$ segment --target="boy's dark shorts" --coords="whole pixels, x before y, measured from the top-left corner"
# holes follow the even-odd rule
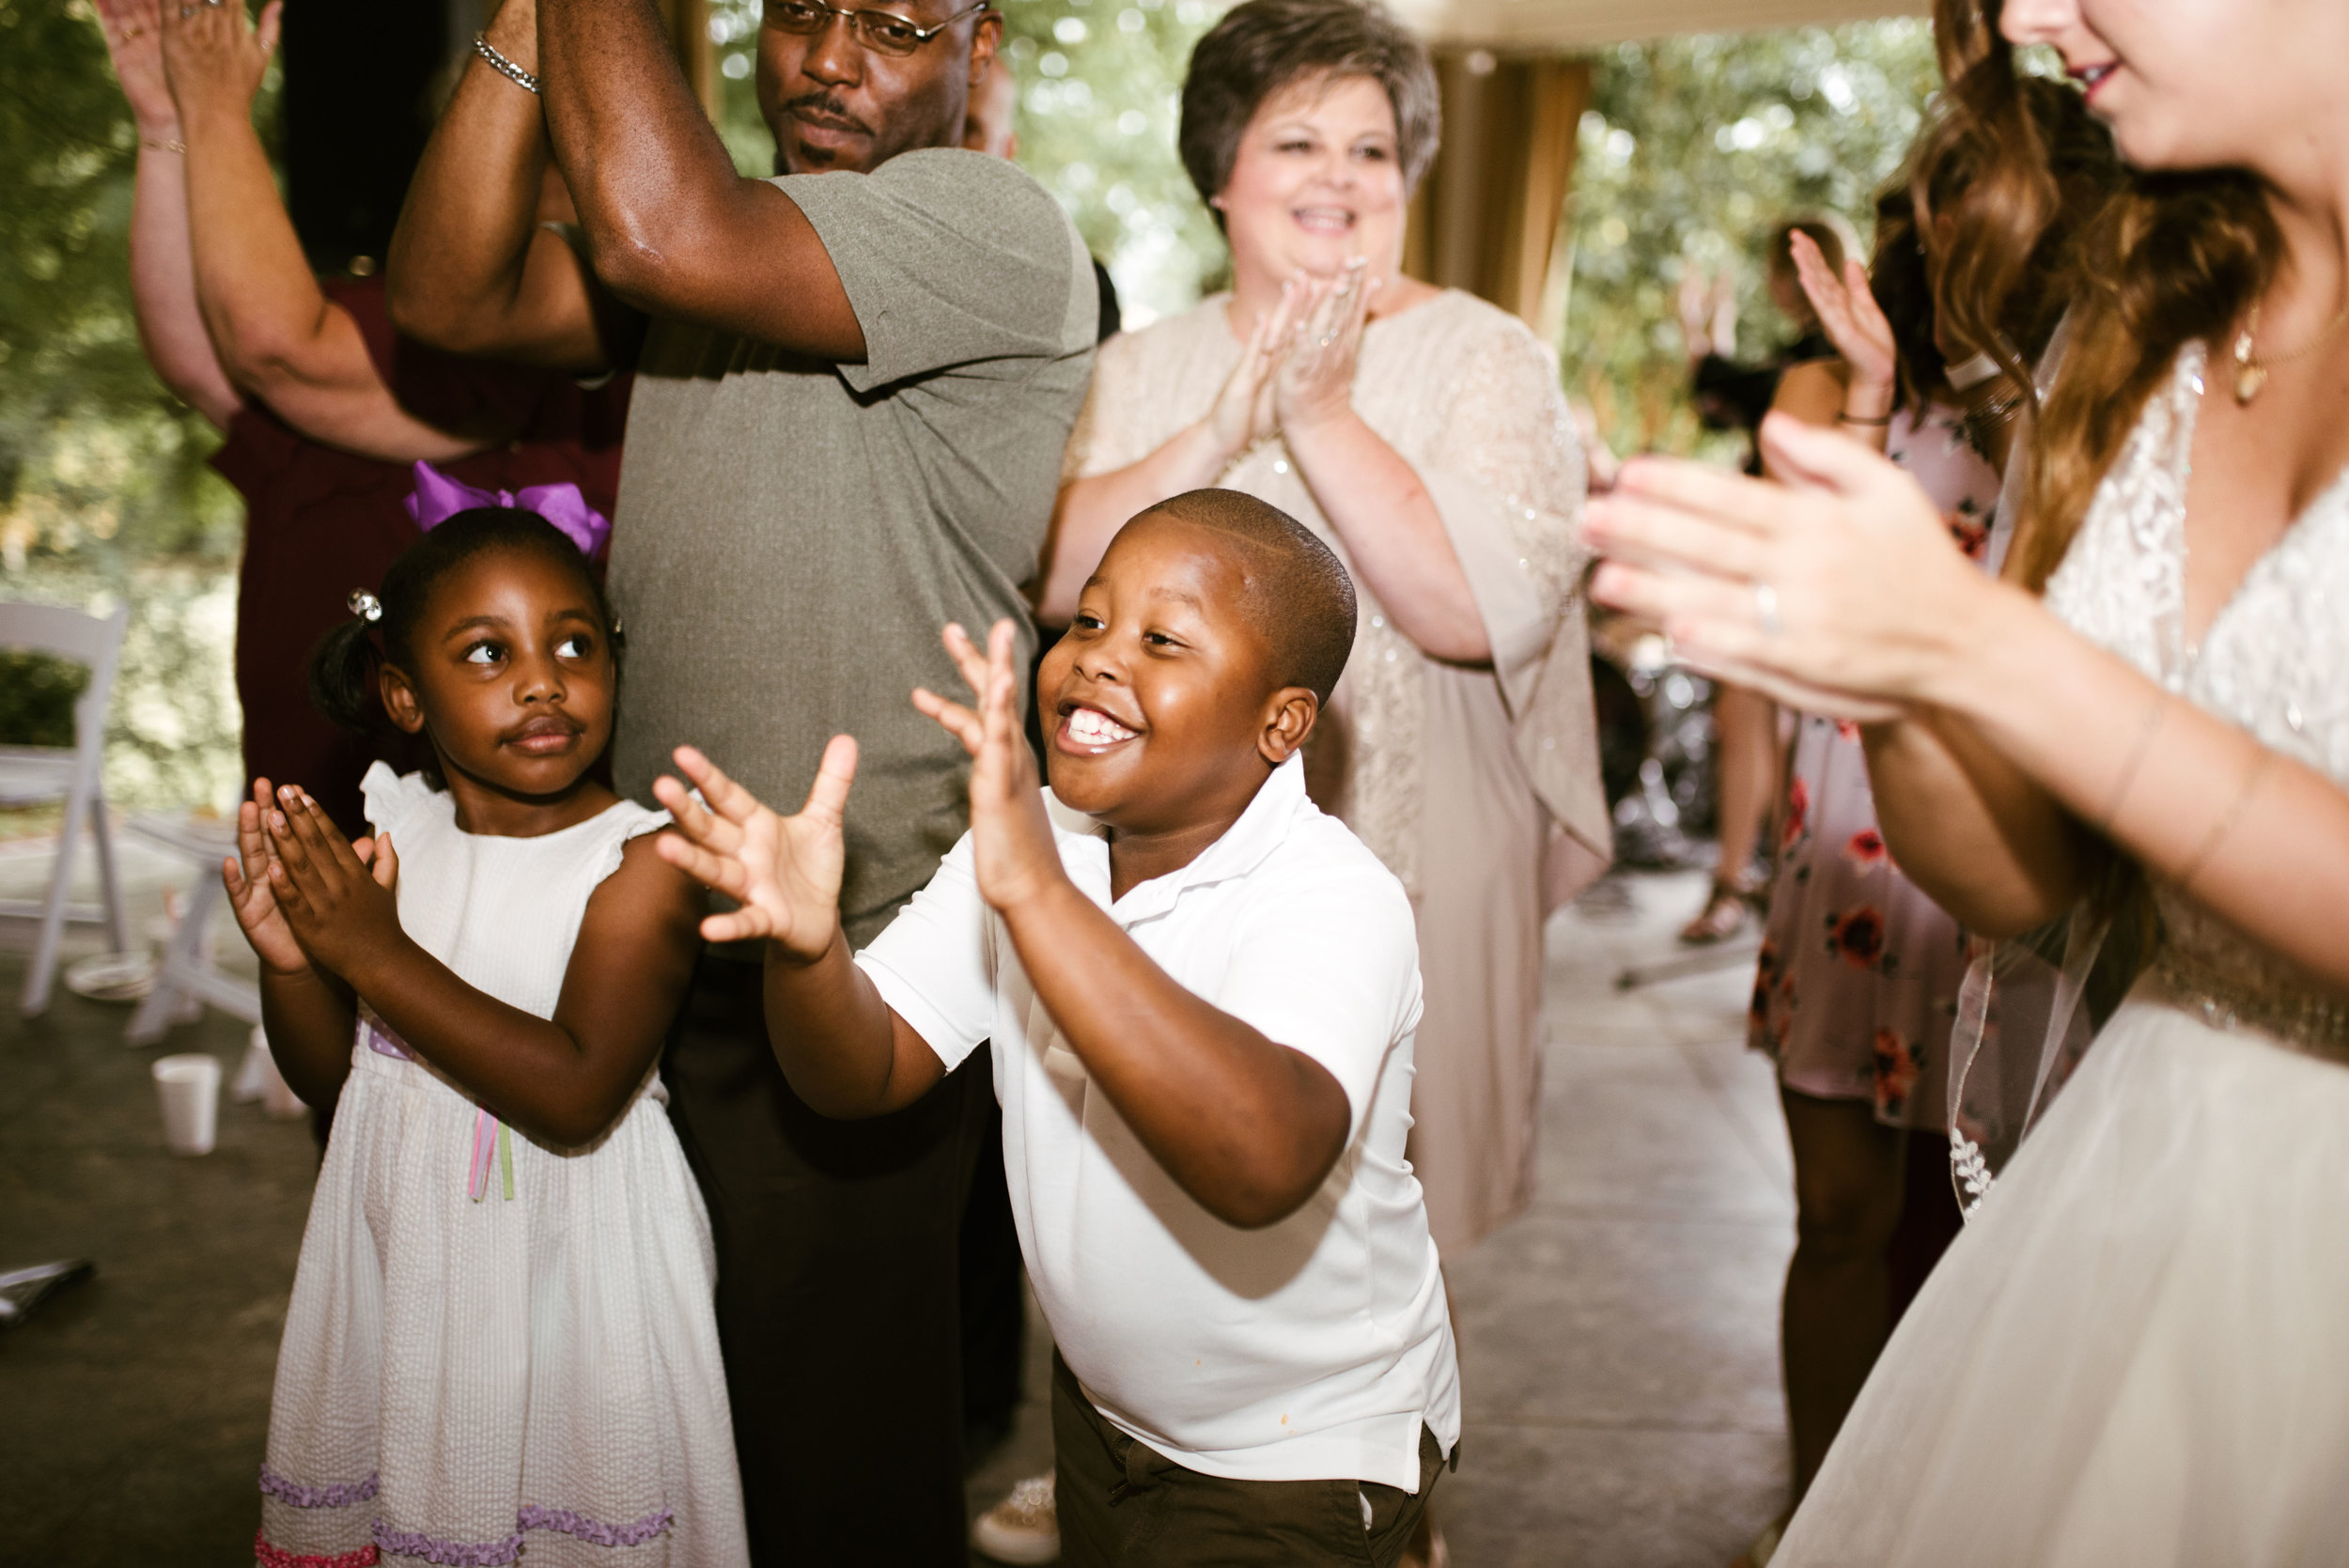
[[[1183,1467],[1120,1432],[1094,1408],[1055,1351],[1051,1412],[1057,1453],[1055,1499],[1065,1568],[1294,1568],[1297,1564],[1393,1568],[1408,1543],[1446,1461],[1432,1432],[1422,1426],[1421,1483],[1416,1495],[1382,1483],[1350,1481],[1252,1482],[1210,1477]],[[1362,1514],[1365,1499],[1372,1513],[1366,1527]]]

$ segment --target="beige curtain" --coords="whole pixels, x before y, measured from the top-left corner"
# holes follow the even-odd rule
[[[1520,317],[1545,342],[1554,342],[1563,322],[1567,272],[1560,225],[1573,179],[1579,122],[1590,98],[1590,64],[1581,58],[1501,56],[1482,49],[1440,49],[1436,55],[1442,98],[1444,139],[1439,157],[1414,195],[1406,242],[1405,270],[1432,284],[1464,288]]]

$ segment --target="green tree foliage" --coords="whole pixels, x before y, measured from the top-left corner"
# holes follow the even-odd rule
[[[1588,397],[1617,451],[1719,449],[1706,442],[1687,397],[1687,371],[1674,299],[1686,269],[1732,272],[1739,302],[1739,353],[1759,358],[1792,334],[1767,299],[1760,246],[1770,225],[1783,216],[1825,210],[1842,214],[1866,242],[1875,192],[1897,171],[1937,80],[1929,26],[1921,21],[1897,20],[1836,27],[1687,38],[1605,50],[1595,64],[1592,106],[1581,119],[1575,200],[1568,220],[1575,264],[1563,355],[1569,390]]]
[[[128,597],[134,605],[110,728],[108,786],[119,800],[216,800],[235,787],[236,711],[227,663],[240,513],[228,489],[202,466],[217,438],[158,383],[141,353],[130,304],[127,243],[137,133],[114,81],[94,15],[83,0],[0,0],[0,596],[96,607]]]

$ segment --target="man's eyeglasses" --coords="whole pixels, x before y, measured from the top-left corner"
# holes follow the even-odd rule
[[[907,56],[959,19],[991,8],[992,0],[983,0],[932,26],[923,28],[906,17],[885,10],[843,8],[814,0],[770,0],[764,13],[767,23],[794,35],[810,36],[825,32],[834,16],[848,20],[853,37],[862,46],[878,54]]]

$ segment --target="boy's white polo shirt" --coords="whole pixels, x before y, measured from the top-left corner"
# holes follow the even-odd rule
[[[1307,800],[1299,758],[1278,768],[1231,830],[1185,868],[1111,899],[1107,842],[1095,823],[1045,797],[1068,875],[1178,984],[1327,1068],[1345,1090],[1353,1118],[1348,1144],[1322,1187],[1297,1214],[1265,1230],[1242,1231],[1212,1216],[1179,1188],[1091,1082],[1033,991],[1003,924],[977,892],[967,833],[922,892],[858,960],[888,1003],[951,1067],[991,1038],[1011,1202],[1032,1281],[1061,1352],[1093,1404],[1114,1426],[1180,1465],[1212,1476],[1262,1481],[1355,1479],[1418,1490],[1423,1421],[1449,1452],[1459,1436],[1457,1373],[1440,1275],[1419,1186],[1405,1158],[1414,1030],[1422,1009],[1414,916],[1401,884],[1351,832]]]

